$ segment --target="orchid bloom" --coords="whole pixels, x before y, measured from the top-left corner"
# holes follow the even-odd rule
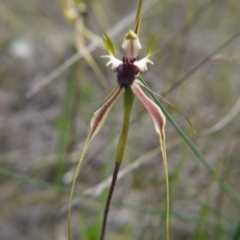
[[[119,140],[117,149],[114,173],[107,201],[105,208],[101,235],[100,239],[103,240],[105,232],[108,211],[116,180],[117,180],[117,174],[123,158],[127,139],[130,117],[135,95],[143,104],[151,116],[156,131],[159,136],[160,147],[161,149],[166,180],[166,190],[167,194],[166,198],[166,239],[169,240],[169,194],[168,173],[166,152],[165,139],[165,129],[166,119],[160,107],[156,104],[143,92],[142,87],[152,92],[151,90],[145,87],[145,86],[137,77],[148,69],[148,64],[154,64],[149,58],[157,52],[152,53],[152,48],[155,38],[154,34],[149,43],[146,57],[138,60],[138,55],[139,51],[142,47],[138,36],[141,18],[142,0],[140,0],[134,30],[129,30],[125,36],[123,42],[122,47],[125,51],[126,55],[120,60],[114,56],[114,47],[110,38],[104,33],[103,38],[104,43],[109,55],[101,56],[108,59],[107,66],[111,65],[111,69],[115,72],[117,80],[117,86],[110,96],[107,99],[92,116],[90,124],[90,130],[84,147],[77,166],[73,181],[69,206],[68,231],[68,239],[71,240],[71,210],[74,187],[81,165],[90,143],[100,130],[104,123],[110,111],[118,99],[124,94],[124,112],[122,129]],[[160,96],[161,99],[170,104],[164,99]]]
[[[141,101],[146,108],[152,118],[156,132],[159,136],[160,146],[162,153],[166,177],[167,199],[167,240],[168,238],[168,225],[169,217],[168,213],[169,205],[167,160],[165,142],[165,130],[164,130],[166,122],[165,116],[159,106],[152,101],[143,91],[141,87],[145,87],[140,80],[137,79],[138,75],[146,71],[147,71],[147,64],[154,64],[149,58],[152,55],[151,50],[155,36],[153,36],[149,43],[147,56],[139,60],[138,59],[138,51],[142,48],[138,36],[134,31],[130,30],[125,36],[122,46],[126,52],[126,56],[122,58],[122,60],[117,59],[114,55],[114,47],[109,37],[105,33],[103,39],[109,54],[101,57],[110,59],[106,66],[111,65],[112,70],[116,73],[118,85],[108,98],[92,116],[90,124],[90,131],[85,145],[77,167],[73,182],[74,187],[75,183],[81,164],[91,141],[101,129],[110,111],[120,96],[124,94],[124,110],[125,110],[123,127],[118,146],[115,168],[116,172],[119,168],[123,158],[127,137],[130,114],[134,99],[134,95]],[[69,219],[69,233],[70,231],[70,217]],[[70,199],[70,205],[71,207],[72,198]],[[118,176],[115,176],[114,182]],[[70,235],[68,239],[72,239]],[[72,195],[73,193],[73,188],[72,189]]]

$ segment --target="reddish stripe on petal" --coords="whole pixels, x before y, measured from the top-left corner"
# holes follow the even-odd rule
[[[150,99],[145,94],[140,87],[140,86],[135,83],[131,86],[131,87],[135,95],[137,96],[147,109],[154,121],[155,128],[157,132],[161,135],[162,139],[166,138],[165,137],[164,131],[164,127],[166,122],[165,117],[162,112],[160,108]]]
[[[105,121],[104,117],[106,117],[108,112],[109,112],[113,105],[124,90],[120,87],[117,87],[110,97],[106,100],[98,110],[94,113],[92,118],[91,121],[91,131],[89,135],[89,141],[100,129],[102,123],[103,125],[104,119]]]
[[[151,116],[153,120],[154,126],[156,131],[159,135],[160,142],[160,146],[162,154],[164,168],[166,180],[166,194],[167,192],[166,201],[166,239],[169,240],[169,211],[170,207],[169,206],[169,190],[168,171],[167,158],[166,153],[165,138],[165,134],[164,129],[166,121],[165,117],[160,107],[156,104],[150,99],[146,96],[138,84],[136,80],[132,85],[131,87],[133,92],[137,96],[147,109]]]

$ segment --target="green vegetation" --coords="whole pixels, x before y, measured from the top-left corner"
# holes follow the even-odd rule
[[[1,198],[0,213],[0,239],[36,240],[41,239],[67,239],[67,214],[70,189],[77,163],[87,137],[91,115],[117,85],[116,75],[105,66],[106,60],[99,57],[106,54],[101,37],[106,31],[114,44],[114,53],[120,60],[124,53],[121,46],[124,35],[134,24],[138,1],[115,0],[86,1],[86,5],[77,5],[80,12],[77,19],[71,13],[62,11],[65,6],[57,1],[40,0],[36,1],[26,0],[22,1],[10,0],[1,2],[0,13],[0,160]],[[162,50],[151,57],[155,65],[148,65],[148,72],[141,77],[153,91],[163,96],[188,116],[198,133],[196,138],[184,117],[168,105],[159,102],[158,98],[144,90],[161,107],[167,118],[166,131],[166,144],[168,160],[170,193],[170,240],[240,240],[240,200],[239,121],[240,103],[239,70],[240,58],[239,3],[233,0],[223,1],[218,0],[190,1],[164,1],[150,0],[143,3],[143,14],[139,35],[143,48],[140,52],[140,59],[149,51]],[[128,240],[152,240],[165,239],[166,193],[164,168],[158,147],[159,143],[150,118],[139,100],[135,98],[130,124],[128,141],[112,200],[105,239]],[[93,140],[83,163],[74,193],[72,215],[72,239],[94,240],[99,238],[104,208],[110,183],[104,180],[112,175],[119,134],[121,130],[123,114],[123,102],[118,100],[101,131]],[[152,34],[153,46],[147,44]]]

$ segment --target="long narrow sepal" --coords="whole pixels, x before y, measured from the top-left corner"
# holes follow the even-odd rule
[[[99,109],[95,111],[91,119],[90,126],[91,130],[89,136],[91,138],[95,136],[98,133],[105,121],[107,116],[109,113],[111,109],[119,97],[123,94],[125,90],[122,87],[118,86],[112,93],[109,97],[99,108]]]
[[[147,55],[148,57],[152,56],[156,54],[161,50],[159,49],[153,52],[152,49],[154,45],[156,37],[156,33],[154,33],[149,41],[147,49]]]
[[[193,125],[187,116],[178,108],[173,104],[166,99],[160,95],[154,92],[142,83],[140,80],[136,79],[135,82],[139,85],[147,90],[151,93],[153,94],[159,99],[172,107],[182,114],[189,124],[193,132],[197,137],[198,135]]]
[[[133,84],[131,86],[132,92],[136,95],[146,108],[151,116],[154,124],[155,130],[158,134],[159,136],[160,146],[162,154],[164,168],[166,181],[166,239],[169,240],[169,214],[170,208],[169,201],[169,189],[168,172],[168,168],[166,152],[165,135],[165,128],[166,120],[164,115],[162,111],[159,106],[156,105],[152,100],[148,98],[142,90],[137,81],[135,80]]]
[[[113,92],[110,96],[99,108],[93,115],[91,119],[90,127],[90,131],[85,144],[81,155],[75,172],[71,189],[69,204],[68,219],[68,240],[71,240],[71,211],[73,196],[74,189],[78,174],[79,174],[82,162],[89,147],[90,143],[94,137],[99,132],[105,121],[110,111],[115,103],[125,90],[122,88],[118,86]]]
[[[104,32],[102,36],[104,44],[106,49],[109,53],[110,55],[114,55],[114,46],[109,36],[105,33]]]
[[[142,10],[143,0],[139,0],[138,8],[135,21],[135,26],[134,31],[138,36],[139,34],[141,21],[142,15]]]
[[[153,120],[154,125],[156,132],[160,135],[162,139],[165,139],[165,134],[164,129],[166,122],[165,116],[164,115],[161,109],[150,99],[144,93],[139,85],[137,80],[135,80],[133,84],[132,83],[131,88],[133,92],[139,99],[144,105],[147,109],[151,116]]]

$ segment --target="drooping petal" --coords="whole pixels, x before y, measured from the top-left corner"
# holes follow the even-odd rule
[[[146,108],[151,116],[154,124],[155,130],[158,134],[159,136],[160,146],[162,154],[164,169],[166,181],[166,239],[169,240],[169,190],[168,171],[167,158],[166,154],[165,133],[165,129],[166,119],[162,111],[159,106],[155,104],[152,100],[148,98],[142,90],[137,81],[135,80],[133,84],[131,86],[132,92],[136,95]]]
[[[75,172],[71,189],[70,199],[69,202],[68,223],[68,240],[71,240],[71,209],[73,197],[73,194],[77,177],[80,171],[81,165],[87,151],[89,147],[91,141],[94,137],[100,130],[104,123],[109,113],[113,106],[121,95],[122,95],[125,90],[119,86],[113,91],[113,92],[107,100],[100,106],[98,110],[96,110],[91,119],[90,126],[90,131],[86,141],[82,152]]]
[[[165,139],[165,135],[164,128],[166,123],[166,119],[162,111],[152,100],[148,98],[142,90],[140,86],[138,85],[136,80],[135,80],[131,87],[133,92],[139,99],[144,105],[147,109],[153,120],[155,129],[157,133],[161,136],[162,139]]]
[[[166,99],[160,95],[156,93],[143,84],[142,82],[137,79],[134,81],[140,86],[144,88],[153,94],[159,99],[169,105],[174,108],[183,115],[188,122],[193,132],[197,137],[198,135],[193,125],[186,115],[178,108],[173,104]]]
[[[90,124],[91,130],[89,136],[89,138],[91,138],[95,136],[98,133],[105,121],[107,116],[109,113],[111,109],[119,97],[123,94],[125,90],[119,86],[113,91],[113,92],[110,96],[101,106],[98,110],[96,110],[92,117]]]

